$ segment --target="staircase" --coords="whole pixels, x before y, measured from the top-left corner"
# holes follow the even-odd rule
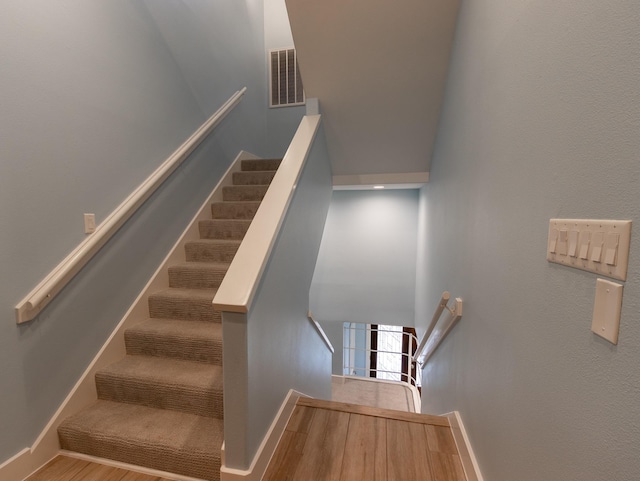
[[[223,187],[223,201],[212,204],[212,219],[199,222],[200,239],[185,245],[186,262],[169,267],[169,288],[153,293],[148,300],[150,318],[135,325],[125,331],[126,357],[98,372],[95,377],[98,399],[96,403],[64,421],[57,430],[62,449],[206,480],[218,480],[220,476],[220,454],[223,438],[222,330],[220,312],[213,311],[212,300],[255,214],[280,163],[278,159],[242,160],[241,171],[233,173],[233,186]]]

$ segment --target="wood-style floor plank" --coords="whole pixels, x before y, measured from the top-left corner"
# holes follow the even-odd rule
[[[119,468],[113,467],[65,456],[57,456],[25,481],[171,481],[170,479],[138,473]]]
[[[261,481],[291,481],[295,479],[295,475],[299,465],[307,438],[307,434],[289,430],[285,430],[267,469]]]
[[[427,435],[428,447],[431,452],[445,453],[450,454],[457,455],[458,453],[451,429],[438,426],[426,425],[425,428]]]
[[[310,398],[301,398],[297,401],[297,405],[350,413],[381,417],[389,419],[403,420],[408,422],[426,424],[446,427],[450,427],[449,420],[443,416],[437,416],[384,409],[354,404],[345,403],[341,403]]]
[[[393,420],[387,419],[387,447],[388,481],[434,481],[431,472],[429,461],[429,450],[426,432],[422,424],[404,422],[399,420]]]
[[[125,470],[108,466],[91,463],[87,463],[89,464],[72,478],[66,478],[70,481],[120,481],[126,473]]]
[[[434,480],[438,481],[442,480],[449,481],[466,481],[466,479],[462,465],[459,456],[443,453],[433,452],[429,452],[429,462]]]
[[[351,414],[349,424],[340,481],[362,480],[373,481],[387,481],[387,454],[386,419],[383,418]]]
[[[91,464],[87,461],[65,457],[66,456],[57,456],[35,473],[29,477],[26,481],[48,481],[67,480],[73,477],[80,472],[86,467]]]
[[[308,433],[316,410],[312,408],[297,405],[295,408],[287,425],[286,429],[292,431],[302,433]]]
[[[302,455],[294,479],[296,481],[325,480],[339,480],[342,464],[350,413],[318,409],[313,417]]]

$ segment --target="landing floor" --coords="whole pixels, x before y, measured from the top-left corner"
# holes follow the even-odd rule
[[[334,401],[409,412],[415,412],[419,411],[419,407],[416,409],[414,396],[412,391],[406,384],[388,381],[382,381],[364,377],[352,377],[332,376],[332,400]]]
[[[381,409],[358,405],[300,398],[262,481],[465,481],[464,473],[447,418]]]

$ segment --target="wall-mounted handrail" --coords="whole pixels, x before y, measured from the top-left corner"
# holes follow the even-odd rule
[[[97,227],[94,233],[89,236],[80,244],[16,306],[16,323],[23,323],[33,319],[66,285],[89,261],[100,249],[155,191],[181,164],[241,100],[246,91],[246,87],[234,94],[131,194]]]
[[[335,349],[332,344],[321,325],[315,319],[311,311],[308,311],[307,317],[314,327],[319,335],[325,343],[327,347],[333,355],[335,353]]]
[[[424,366],[428,360],[434,353],[446,336],[461,317],[462,313],[463,302],[461,298],[456,298],[454,308],[447,305],[450,299],[450,292],[444,291],[436,308],[430,324],[421,341],[412,359],[412,361]],[[443,323],[439,329],[435,329],[442,314],[446,310],[449,316]]]
[[[444,291],[438,304],[432,317],[432,319],[413,357],[413,361],[416,361],[421,354],[425,346],[443,311],[447,306],[448,302],[450,298],[450,294],[448,291]]]
[[[213,306],[216,310],[228,312],[248,313],[276,239],[317,133],[321,119],[321,115],[307,115],[302,120],[260,206],[260,214],[254,218],[213,300]]]

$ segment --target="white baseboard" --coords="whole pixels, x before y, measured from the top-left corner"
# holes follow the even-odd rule
[[[142,291],[125,314],[112,333],[38,437],[31,448],[27,448],[0,465],[0,480],[13,481],[20,481],[27,477],[59,453],[60,448],[57,429],[63,420],[76,413],[97,400],[97,395],[94,378],[97,371],[125,356],[124,332],[128,327],[149,317],[148,298],[150,294],[168,286],[168,266],[185,260],[184,246],[189,240],[199,240],[198,221],[211,218],[211,203],[222,200],[222,187],[232,184],[232,173],[240,170],[242,160],[259,158],[245,151],[241,151],[216,186],[211,195],[203,204]]]
[[[245,470],[230,468],[225,466],[224,443],[222,451],[221,481],[260,481],[264,475],[272,457],[295,407],[297,400],[301,397],[309,397],[304,394],[293,390],[290,390],[279,410],[261,444],[253,460],[249,469]]]
[[[478,464],[458,410],[444,415],[449,419],[453,435],[461,460],[467,481],[483,481]]]

